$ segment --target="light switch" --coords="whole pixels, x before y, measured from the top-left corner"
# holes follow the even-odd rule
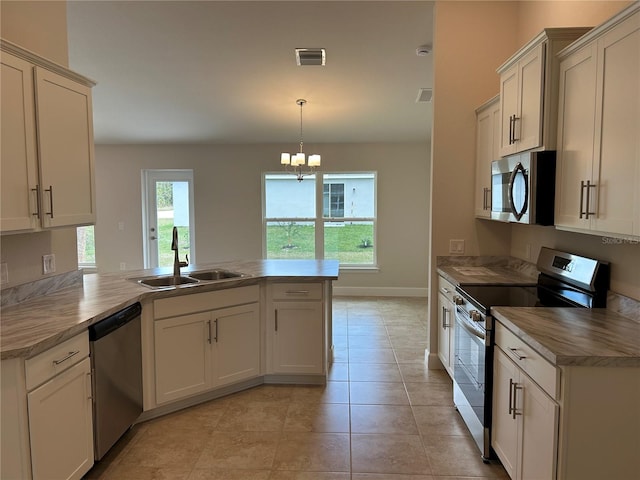
[[[461,255],[464,254],[465,248],[465,240],[463,239],[451,239],[450,241],[449,252],[451,254],[457,255]]]
[[[48,255],[43,255],[42,260],[43,258],[43,274],[47,274],[54,273],[56,270],[55,259],[55,255],[54,254],[50,254]]]

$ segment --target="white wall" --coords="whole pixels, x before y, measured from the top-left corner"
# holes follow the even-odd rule
[[[102,272],[118,270],[123,261],[129,270],[143,268],[141,208],[141,169],[160,168],[190,168],[194,170],[196,249],[198,263],[262,258],[261,205],[261,173],[280,171],[279,157],[284,145],[172,145],[132,146],[96,145],[96,182],[97,204],[96,247],[98,268]],[[378,172],[378,228],[377,245],[380,270],[374,273],[341,273],[336,288],[363,288],[370,292],[385,293],[397,287],[408,293],[426,293],[427,279],[429,145],[425,144],[327,144],[307,147],[323,156],[322,170],[333,172],[374,170]],[[124,222],[124,230],[118,230],[118,222]]]

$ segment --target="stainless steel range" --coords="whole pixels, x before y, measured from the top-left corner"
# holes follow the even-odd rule
[[[454,334],[455,338],[454,379],[454,403],[469,429],[482,454],[483,460],[487,461],[493,456],[490,449],[493,345],[493,321],[491,315],[491,306],[530,306],[593,308],[606,306],[606,296],[609,285],[609,264],[585,257],[542,247],[537,263],[539,274],[537,284],[533,286],[475,285],[457,286],[455,299],[456,308]]]

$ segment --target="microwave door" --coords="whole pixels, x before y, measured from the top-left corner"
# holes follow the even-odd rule
[[[521,162],[518,162],[512,171],[508,184],[508,199],[511,212],[517,221],[520,221],[527,212],[528,208],[529,188],[529,181],[528,174]]]

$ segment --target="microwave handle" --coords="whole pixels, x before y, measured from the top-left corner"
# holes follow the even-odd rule
[[[508,185],[508,198],[511,211],[518,221],[520,220],[528,208],[529,186],[528,182],[525,180],[525,196],[522,211],[518,212],[516,209],[514,200],[513,195],[513,191],[515,178],[519,171],[526,179],[526,171],[523,166],[521,162],[518,162],[512,171],[510,177]]]

